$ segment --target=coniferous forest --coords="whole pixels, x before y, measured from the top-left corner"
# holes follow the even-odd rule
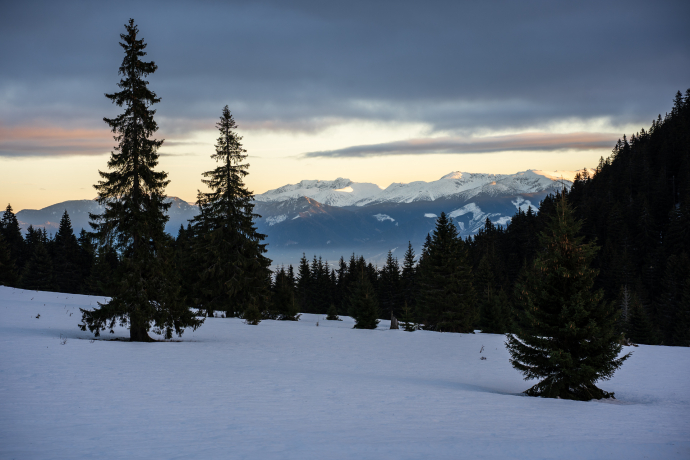
[[[97,335],[118,325],[129,326],[131,341],[150,341],[149,330],[169,338],[189,327],[196,330],[208,316],[240,317],[254,326],[264,319],[297,321],[301,313],[328,314],[327,320],[338,320],[341,314],[353,317],[357,328],[374,330],[382,319],[391,319],[391,328],[466,333],[476,330],[507,335],[512,364],[528,378],[543,378],[527,394],[576,399],[611,397],[593,383],[610,377],[628,356],[617,357],[624,342],[690,346],[690,90],[676,95],[671,112],[653,121],[650,128],[618,141],[607,159],[602,158],[593,174],[579,173],[571,188],[546,197],[537,209],[519,210],[505,228],[488,220],[475,235],[462,240],[452,219],[442,212],[418,255],[410,243],[401,263],[390,251],[382,268],[353,253],[333,263],[304,254],[297,265],[280,266],[272,272],[264,238],[256,229],[253,196],[244,183],[249,167],[233,115],[225,105],[216,127],[220,133],[211,158],[217,166],[204,173],[202,182],[210,191],[198,193],[199,214],[173,238],[165,233],[167,173],[157,169],[162,140],[152,138],[158,128],[152,107],[161,100],[144,79],[158,69],[153,61],[144,61],[146,44],[140,36],[132,19],[121,36],[125,56],[120,67],[119,91],[105,96],[124,111],[114,118],[104,118],[117,143],[96,187],[104,213],[90,216],[92,231],[81,230],[77,238],[66,210],[55,235],[30,227],[24,236],[10,204],[6,208],[0,226],[0,284],[28,289],[109,296],[93,310],[82,310],[81,328]]]

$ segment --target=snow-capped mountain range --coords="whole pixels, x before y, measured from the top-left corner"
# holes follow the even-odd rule
[[[510,175],[453,172],[436,181],[429,182],[417,181],[405,184],[401,183],[393,183],[384,189],[373,183],[358,183],[342,177],[331,181],[305,180],[256,195],[255,200],[259,202],[271,202],[282,201],[305,196],[327,205],[340,207],[355,206],[361,207],[381,203],[410,203],[418,201],[434,201],[441,198],[461,197],[468,199],[481,194],[497,196],[536,193],[548,190],[556,190],[564,186],[569,188],[575,173],[564,171],[558,171],[551,173],[533,170],[529,170]]]
[[[562,171],[549,172],[530,170],[512,174],[487,174],[452,172],[433,182],[393,183],[384,189],[375,184],[354,182],[345,178],[330,180],[307,180],[277,188],[255,196],[256,212],[262,216],[257,222],[258,229],[267,236],[270,257],[278,262],[294,262],[303,254],[319,254],[332,261],[355,252],[380,263],[389,249],[402,252],[410,241],[418,252],[427,234],[432,231],[437,217],[443,211],[453,219],[463,237],[474,234],[483,227],[487,218],[496,225],[507,225],[518,210],[526,211],[530,207],[537,212],[540,201],[547,195],[571,186],[576,172]]]
[[[507,225],[518,210],[537,209],[541,200],[549,194],[571,186],[576,172],[561,171],[549,172],[530,170],[508,175],[453,172],[431,182],[394,183],[383,189],[376,184],[355,182],[344,178],[332,180],[307,180],[277,188],[255,196],[255,212],[261,216],[256,222],[258,230],[267,236],[268,256],[276,263],[295,263],[303,253],[321,255],[332,262],[355,251],[376,263],[383,260],[388,250],[399,251],[401,256],[410,241],[418,252],[427,234],[433,230],[437,216],[443,211],[453,219],[462,237],[474,234],[483,226],[487,218],[496,225]],[[24,230],[30,225],[47,228],[50,233],[56,231],[63,212],[67,209],[76,233],[83,228],[88,229],[88,213],[101,213],[101,207],[92,200],[76,200],[56,204],[40,210],[22,210],[16,214]],[[166,230],[173,235],[198,212],[197,206],[171,196],[172,205]]]

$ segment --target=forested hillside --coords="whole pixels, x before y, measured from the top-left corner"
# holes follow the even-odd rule
[[[653,121],[650,128],[618,141],[609,157],[601,160],[593,176],[579,174],[570,190],[563,191],[578,217],[583,221],[582,232],[588,241],[594,241],[600,248],[592,265],[600,271],[595,286],[604,289],[606,300],[616,302],[621,311],[620,327],[635,341],[648,344],[690,345],[690,173],[690,89],[684,96],[678,91],[671,112]],[[511,291],[524,266],[533,259],[538,250],[537,236],[554,210],[555,196],[549,196],[541,203],[539,214],[518,212],[505,230],[497,228],[487,221],[485,228],[468,241],[476,273],[484,273],[497,289]]]

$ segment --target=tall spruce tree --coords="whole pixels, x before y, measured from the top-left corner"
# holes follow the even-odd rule
[[[448,219],[445,213],[441,213],[431,238],[427,241],[419,267],[419,295],[417,299],[417,315],[420,322],[424,324],[425,329],[446,332],[471,332],[477,321],[476,296],[473,284],[473,276],[466,249],[463,242],[458,236],[457,229],[452,219]]]
[[[609,379],[629,355],[618,358],[621,347],[616,326],[618,312],[613,304],[602,301],[604,291],[592,289],[598,271],[589,267],[598,250],[594,243],[583,243],[584,237],[577,235],[583,223],[575,218],[565,196],[561,195],[556,206],[556,212],[539,238],[542,249],[538,254],[524,282],[517,284],[517,300],[523,305],[515,333],[509,335],[506,345],[511,355],[511,364],[528,379],[542,379],[538,383],[526,391],[527,395],[568,399],[585,400],[607,398],[614,395],[595,386],[596,381]]]
[[[111,129],[118,144],[112,153],[107,165],[110,172],[99,172],[103,180],[94,186],[98,192],[97,202],[105,208],[102,214],[91,214],[92,225],[101,245],[113,242],[122,257],[113,298],[92,311],[82,309],[82,330],[88,329],[97,336],[105,329],[112,331],[116,323],[130,328],[130,341],[151,341],[148,332],[152,328],[170,338],[173,330],[180,336],[186,327],[196,328],[203,322],[176,297],[179,292],[169,248],[170,240],[163,230],[168,218],[165,213],[170,206],[165,200],[164,190],[168,183],[166,172],[156,171],[159,156],[157,152],[163,141],[150,138],[158,129],[152,106],[161,100],[149,87],[145,78],[157,70],[156,63],[143,61],[146,45],[138,35],[138,28],[130,18],[120,43],[125,55],[118,72],[122,77],[118,85],[120,91],[105,96],[125,111],[114,118],[103,118]]]
[[[254,213],[253,195],[244,184],[244,179],[248,174],[249,164],[243,163],[247,156],[241,142],[242,137],[236,133],[237,125],[226,104],[216,125],[220,134],[215,145],[216,151],[211,157],[219,164],[216,168],[203,174],[202,182],[211,190],[207,193],[199,192],[197,202],[200,209],[199,215],[192,220],[196,241],[193,248],[195,259],[203,261],[203,265],[196,288],[198,306],[210,314],[215,310],[224,310],[228,316],[237,316],[251,306],[256,306],[260,312],[270,308],[270,260],[264,255],[266,251],[265,236],[257,231],[253,220],[261,216]]]

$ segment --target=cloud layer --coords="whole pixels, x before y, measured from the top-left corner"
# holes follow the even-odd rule
[[[433,133],[450,132],[467,139],[480,131],[538,130],[553,122],[606,118],[612,126],[648,126],[651,119],[669,109],[674,91],[687,89],[690,72],[690,31],[685,18],[690,17],[690,3],[683,1],[592,1],[570,2],[530,1],[464,2],[448,1],[248,2],[68,2],[7,2],[0,19],[0,124],[6,128],[48,125],[71,129],[102,130],[102,118],[119,112],[102,94],[116,89],[122,52],[117,42],[129,17],[134,17],[147,44],[148,57],[160,66],[149,82],[163,101],[157,107],[161,130],[181,137],[205,125],[210,130],[224,105],[228,103],[241,128],[312,133],[347,120],[426,123]],[[46,147],[3,140],[3,155],[64,154],[65,146]],[[439,150],[458,151],[473,147],[451,140],[448,148],[438,145]],[[75,141],[73,151],[86,151],[95,146],[81,144]],[[402,146],[392,148],[407,153],[411,148]]]
[[[507,151],[552,151],[575,150],[591,150],[609,147],[615,143],[616,135],[608,133],[579,133],[559,134],[537,133],[523,133],[525,134],[497,136],[473,139],[453,137],[429,138],[414,139],[369,145],[359,145],[336,150],[311,152],[302,154],[301,158],[315,158],[320,157],[331,158],[366,157],[392,155],[451,154],[488,153]]]

